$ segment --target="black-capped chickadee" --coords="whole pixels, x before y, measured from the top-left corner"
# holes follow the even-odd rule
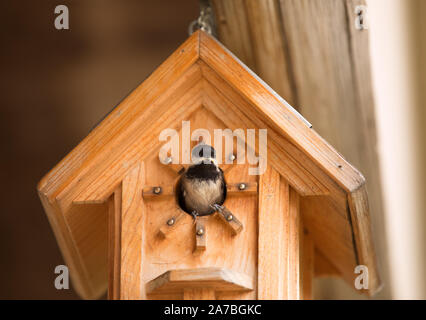
[[[212,214],[216,211],[218,206],[220,206],[224,203],[226,196],[226,183],[222,169],[218,167],[216,157],[215,149],[211,146],[201,143],[194,147],[192,151],[192,163],[183,174],[178,184],[177,191],[178,201],[181,208],[192,215],[194,219],[198,216],[204,216]]]

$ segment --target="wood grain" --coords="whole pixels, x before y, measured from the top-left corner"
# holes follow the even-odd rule
[[[348,201],[351,208],[353,227],[354,225],[354,234],[357,245],[357,253],[360,265],[364,265],[368,267],[369,279],[368,289],[369,294],[373,294],[381,289],[381,284],[377,267],[373,260],[375,256],[374,253],[375,251],[373,244],[370,221],[368,214],[368,199],[365,188],[361,188],[348,196]],[[371,278],[371,273],[374,276]],[[366,254],[368,252],[373,254]]]
[[[241,123],[248,128],[268,128],[268,160],[290,183],[297,191],[303,195],[321,195],[328,194],[329,190],[324,184],[324,179],[320,180],[316,178],[316,173],[320,174],[315,165],[311,165],[310,159],[306,157],[301,161],[295,160],[304,156],[283,137],[276,133],[257,115],[251,112],[253,106],[245,101],[232,87],[224,83],[224,80],[217,75],[213,70],[204,63],[200,62],[200,66],[206,81],[204,85],[205,94],[204,99],[204,105],[218,117],[222,119],[230,129],[234,130],[241,127]],[[257,151],[259,144],[257,138],[254,146],[249,146]]]
[[[375,122],[374,102],[371,81],[369,46],[369,34],[367,30],[360,31],[355,28],[355,6],[367,4],[365,0],[336,0],[322,1],[300,0],[259,1],[225,0],[212,0],[214,10],[216,15],[219,38],[231,51],[251,68],[273,88],[314,124],[315,129],[365,174],[368,182],[366,187],[369,191],[374,226],[379,234],[383,234],[383,214]],[[276,76],[269,77],[269,69],[276,71]],[[381,257],[385,256],[385,246],[381,245]],[[290,91],[286,92],[283,88],[283,81]],[[269,53],[259,55],[259,51]],[[263,43],[259,47],[254,43]],[[233,33],[231,29],[240,31]]]
[[[207,237],[208,231],[206,225],[206,223],[207,217],[200,217],[196,219],[196,220],[194,228],[195,241],[194,254],[202,254],[205,250],[206,252],[207,244]]]
[[[183,298],[183,300],[215,300],[216,295],[213,289],[200,288],[198,289],[184,289]]]
[[[298,228],[297,219],[291,217],[294,204],[290,204],[290,202],[298,199],[290,198],[290,189],[288,184],[282,179],[277,171],[270,167],[267,170],[260,178],[259,183],[259,207],[258,256],[258,299],[263,300],[296,298],[293,294],[294,288],[293,276],[289,274],[299,266],[298,253],[291,250],[300,250],[294,241],[297,236],[294,232],[295,228]]]
[[[314,189],[318,196],[302,197],[302,212],[306,219],[308,228],[312,228],[313,236],[318,245],[340,269],[348,281],[352,283],[353,273],[353,268],[358,264],[354,246],[354,242],[350,217],[347,208],[347,202],[346,193],[327,177],[322,175],[321,171],[307,158],[300,159],[304,156],[297,152],[293,145],[289,143],[286,139],[268,129],[268,160],[291,185],[302,195],[310,195]],[[208,81],[205,85],[205,106],[223,120],[232,129],[238,128],[239,122],[242,118],[246,127],[267,127],[263,122],[253,123],[254,116],[247,118],[247,111],[252,107],[248,103],[240,99],[238,94],[231,88],[219,83],[223,83],[211,69],[203,63],[199,62],[203,74]],[[241,106],[241,110],[232,109],[232,106]],[[320,177],[320,180],[315,180],[312,175]],[[323,197],[320,190],[328,190],[323,192]],[[274,154],[279,152],[276,157],[276,162]],[[276,138],[277,142],[271,140]],[[291,175],[292,171],[296,174]],[[294,150],[295,154],[291,155]],[[333,250],[329,249],[334,246]],[[292,160],[298,158],[299,160]]]
[[[120,299],[134,299],[140,296],[142,283],[141,282],[142,260],[141,256],[144,228],[143,222],[146,218],[143,199],[140,195],[140,191],[145,183],[146,175],[145,167],[144,163],[140,163],[124,177],[122,184],[121,225],[121,258],[120,295]]]
[[[232,270],[221,268],[211,268],[184,269],[176,270],[171,270],[164,273],[146,284],[146,288],[147,294],[176,293],[183,293],[185,290],[185,295],[197,296],[194,298],[199,300],[201,296],[209,296],[214,300],[214,293],[223,291],[232,292],[251,291],[254,287],[254,279],[244,274]]]
[[[314,256],[315,262],[315,277],[340,277],[341,275],[339,271],[322,253],[316,249],[315,250]]]
[[[150,198],[154,199],[156,198],[168,196],[175,196],[175,188],[174,186],[166,185],[162,185],[160,186],[144,186],[142,190],[142,196],[147,199]],[[158,191],[159,189],[159,192],[155,192]]]
[[[173,197],[158,197],[145,201],[145,210],[150,213],[147,217],[142,254],[143,268],[142,276],[144,284],[148,282],[169,270],[203,268],[218,266],[244,274],[255,280],[257,272],[256,264],[257,258],[257,193],[245,193],[241,192],[242,196],[235,195],[227,197],[225,204],[228,209],[239,218],[244,227],[243,231],[236,235],[231,232],[216,215],[205,217],[205,225],[207,232],[207,245],[204,252],[198,255],[193,253],[195,245],[195,228],[193,220],[189,215],[176,231],[162,240],[158,239],[156,232],[169,218],[172,211],[176,204]],[[147,176],[146,186],[170,185],[176,179],[176,174],[166,168],[159,162],[157,154],[152,154],[146,162],[146,170],[151,173]],[[191,122],[191,131],[200,128],[205,128],[213,135],[213,129],[227,128],[220,119],[203,107],[186,119]],[[242,165],[235,164],[230,170],[225,173],[227,181],[241,181],[253,186],[257,186],[257,177],[248,175],[248,164]],[[241,292],[228,292],[222,291],[214,293],[217,299],[252,299],[256,297],[255,286],[253,291]],[[142,292],[140,299],[163,299],[167,297],[175,299],[182,299],[182,293],[164,293],[150,294]]]
[[[164,222],[160,227],[157,233],[158,236],[162,238],[170,237],[172,234],[178,230],[180,225],[189,223],[190,219],[192,219],[192,217],[190,217],[188,213],[184,212],[183,210],[176,206],[170,213],[166,220]],[[173,224],[169,224],[171,219],[173,220]]]
[[[285,227],[288,225],[288,208],[281,208],[281,197],[288,199],[288,186],[284,185],[284,190],[280,190],[280,176],[278,172],[272,168],[268,167],[267,171],[259,178],[259,209],[258,218],[259,222],[258,249],[258,291],[257,298],[260,300],[275,299],[285,299],[284,290],[286,286],[286,280],[283,276],[286,272],[288,266],[286,262],[286,258],[288,254],[288,246],[286,245],[288,234],[288,228]]]
[[[314,241],[308,231],[304,229],[302,238],[301,243],[302,250],[301,251],[302,256],[301,259],[301,273],[302,291],[301,295],[303,300],[313,300],[313,283],[315,275],[315,264],[316,266]]]
[[[288,258],[288,266],[287,275],[288,281],[287,286],[288,294],[287,298],[290,300],[297,300],[301,299],[302,284],[301,281],[301,241],[302,237],[301,232],[301,221],[300,208],[299,195],[290,187],[289,192],[288,208],[289,212],[289,219],[288,223],[289,227]]]
[[[75,196],[74,203],[92,203],[103,202],[130,167],[142,158],[154,151],[158,154],[160,132],[167,128],[174,128],[191,113],[201,106],[201,100],[202,94],[199,82],[201,76],[199,68],[193,66],[158,99],[148,107],[142,115],[134,114],[126,128],[117,135],[114,141],[109,143],[117,148],[109,148],[98,154],[97,158],[78,175],[79,179],[78,190],[74,190],[77,186],[72,183],[57,198],[64,210],[71,199],[69,197]],[[161,112],[161,116],[155,116],[155,112]]]
[[[301,221],[312,233],[316,248],[332,262],[343,276],[349,278],[355,264],[361,261],[369,266],[374,291],[379,285],[372,246],[363,176],[347,162],[326,142],[289,105],[215,40],[198,30],[139,87],[128,97],[86,138],[38,184],[39,194],[73,277],[76,289],[85,298],[98,298],[107,286],[107,248],[109,243],[111,256],[117,256],[117,216],[110,224],[112,236],[108,242],[108,211],[112,212],[111,197],[114,193],[114,211],[121,208],[120,271],[120,299],[182,299],[182,294],[147,295],[145,284],[168,270],[220,267],[244,274],[253,279],[264,279],[272,285],[271,290],[261,281],[254,283],[253,292],[215,292],[216,299],[242,299],[282,297],[297,299],[301,298],[300,253]],[[193,221],[184,221],[174,233],[162,239],[158,237],[158,232],[176,208],[176,198],[169,196],[143,196],[144,188],[156,186],[174,186],[179,175],[159,162],[158,153],[162,143],[157,139],[164,128],[175,128],[179,133],[183,120],[191,121],[191,131],[201,128],[206,129],[212,136],[215,129],[237,128],[252,129],[268,129],[268,170],[274,172],[262,179],[271,179],[279,188],[279,194],[271,190],[277,200],[269,202],[260,191],[266,188],[256,177],[248,174],[249,164],[234,164],[224,173],[228,182],[244,182],[253,187],[259,182],[259,193],[247,192],[244,197],[228,196],[225,206],[239,218],[245,229],[235,236],[216,216],[205,220],[209,243],[202,255],[193,255],[195,243]],[[277,209],[275,220],[281,221],[282,228],[267,221],[265,211],[268,206]],[[266,247],[268,231],[278,233],[283,240]],[[284,279],[273,284],[272,276],[265,275],[266,266],[271,267],[276,278]],[[268,261],[277,260],[288,268],[284,272]],[[114,262],[110,262],[111,274],[118,272]],[[281,208],[287,208],[288,220],[284,220]],[[121,203],[115,194],[121,185]],[[171,196],[174,189],[170,187],[165,192]],[[282,247],[289,251],[275,255]],[[257,150],[258,142],[247,147]],[[113,286],[118,282],[113,275]],[[271,258],[264,260],[263,254]]]
[[[228,226],[234,236],[235,236],[243,230],[243,226],[239,219],[230,211],[224,206],[223,205],[223,210],[219,210],[216,214],[223,222],[226,226]]]
[[[108,200],[108,206],[109,210],[108,215],[108,300],[120,300],[121,261],[121,223],[122,203],[122,188],[121,185]]]
[[[365,179],[353,166],[348,163],[324,140],[310,128],[288,103],[280,97],[265,83],[250,70],[242,66],[231,53],[223,50],[220,44],[210,37],[205,34],[200,34],[200,58],[229,84],[239,92],[241,96],[255,106],[253,110],[264,120],[267,125],[277,131],[281,136],[286,137],[293,143],[303,152],[316,162],[330,176],[343,188],[347,191],[352,191],[357,189],[361,185],[365,183]],[[240,82],[244,78],[244,84]]]
[[[143,112],[148,107],[179,79],[186,70],[192,66],[199,56],[199,41],[197,36],[191,38],[183,44],[147,79],[135,90],[116,108],[93,130],[85,140],[81,143],[65,158],[52,169],[40,182],[38,187],[50,195],[49,191],[58,192],[56,185],[66,183],[66,179],[71,178],[71,174],[76,170],[78,171],[84,169],[84,162],[87,162],[97,155],[107,141],[105,141],[105,132],[114,129],[107,136],[110,140],[117,133],[124,129],[132,116],[137,116],[132,112],[136,105],[140,108],[139,112]],[[110,128],[113,121],[113,128]]]
[[[287,61],[285,44],[281,30],[281,13],[279,9],[279,2],[274,0],[265,0],[261,1],[253,0],[238,0],[234,1],[224,0],[212,0],[213,6],[217,19],[219,38],[225,45],[251,69],[256,71],[262,78],[265,82],[275,84],[274,88],[281,96],[286,98],[289,103],[294,104],[293,96],[294,90],[291,86],[293,81],[290,81],[291,73],[291,65],[284,63]]]
[[[236,0],[232,1],[222,0],[216,1],[212,1],[212,3],[216,17],[216,23],[218,27],[219,37],[223,43],[226,43],[227,47],[234,53],[250,68],[255,69],[255,60],[249,24],[251,24],[247,16],[245,8],[246,0]]]
[[[234,195],[240,196],[246,194],[256,194],[258,190],[258,187],[257,182],[247,183],[249,182],[240,181],[242,182],[227,183],[227,195]],[[244,184],[244,189],[241,189],[241,184]]]

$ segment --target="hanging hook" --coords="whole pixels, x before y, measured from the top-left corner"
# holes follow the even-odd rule
[[[207,0],[200,0],[200,14],[198,18],[190,23],[188,30],[189,35],[190,35],[199,29],[211,35],[215,36],[214,19],[214,15],[209,1]]]

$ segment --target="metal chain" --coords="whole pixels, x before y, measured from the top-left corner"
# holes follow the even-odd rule
[[[190,35],[199,29],[209,34],[214,36],[214,18],[212,9],[209,3],[209,1],[204,0],[200,0],[200,16],[195,20],[191,22],[188,28],[188,31],[189,35]]]

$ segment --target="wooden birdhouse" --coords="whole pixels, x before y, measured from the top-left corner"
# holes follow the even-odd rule
[[[373,293],[380,286],[371,236],[367,197],[364,177],[312,129],[308,122],[217,41],[202,31],[197,31],[168,58],[160,67],[109,114],[82,142],[42,179],[38,186],[40,197],[70,272],[75,288],[83,298],[98,298],[108,289],[110,299],[308,299],[312,297],[312,281],[315,276],[331,274],[344,278],[352,287],[357,274],[353,272],[358,264],[368,267],[368,292]],[[203,131],[218,140],[227,128],[235,135],[233,147],[217,150],[227,184],[227,195],[223,208],[212,215],[195,219],[181,208],[176,198],[176,185],[188,164],[181,164],[185,153],[198,143]],[[180,147],[179,152],[162,154],[161,150],[172,137],[161,137],[165,130],[174,133]],[[267,145],[260,142],[260,132],[266,133]],[[266,167],[254,174],[256,167],[262,160]],[[235,156],[245,151],[245,161]],[[258,164],[250,160],[250,154],[259,160]]]

